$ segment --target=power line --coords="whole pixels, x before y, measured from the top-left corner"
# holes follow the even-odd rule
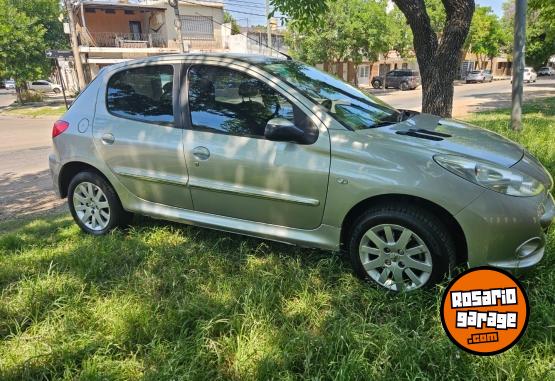
[[[293,59],[288,54],[284,53],[279,50],[267,45],[268,44],[265,45],[255,39],[248,36],[247,34],[240,32],[239,34],[243,35],[243,36],[252,41],[256,42],[256,43],[280,54],[284,56],[289,60]],[[217,21],[212,18],[212,20],[211,21],[217,24],[230,30],[232,30],[232,28],[224,24]],[[203,15],[198,12],[194,12],[199,16],[209,18],[209,16],[207,16]],[[191,4],[197,4],[188,1],[180,0],[183,2]]]

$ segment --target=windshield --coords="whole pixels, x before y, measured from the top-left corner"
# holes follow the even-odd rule
[[[262,65],[264,69],[290,84],[314,102],[322,106],[337,120],[349,129],[356,130],[377,127],[401,121],[404,114],[373,96],[368,95],[348,84],[315,68],[296,61],[287,61],[279,62],[274,61]]]

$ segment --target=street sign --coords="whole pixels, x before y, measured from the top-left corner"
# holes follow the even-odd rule
[[[51,58],[53,59],[62,57],[64,58],[68,58],[73,56],[72,52],[68,50],[47,50],[46,49],[45,54],[47,58]]]

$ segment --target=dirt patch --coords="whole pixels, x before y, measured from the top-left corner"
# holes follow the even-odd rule
[[[11,172],[0,174],[0,221],[36,214],[50,213],[54,210],[62,210],[67,207],[65,198],[63,201],[56,195],[52,187],[52,182],[50,174],[48,170],[44,170],[38,172],[19,175]]]

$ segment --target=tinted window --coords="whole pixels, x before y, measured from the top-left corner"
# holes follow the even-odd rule
[[[265,126],[269,120],[275,118],[283,118],[291,121],[306,131],[311,128],[301,112],[282,96],[263,82],[240,72],[220,67],[206,66],[195,66],[190,68],[188,75],[189,85],[189,105],[192,125],[194,129],[234,135],[256,137],[264,137]]]
[[[174,123],[172,94],[173,78],[173,67],[170,65],[162,65],[158,66],[151,66],[120,71],[111,77],[108,83],[107,98],[107,107],[110,113],[121,117],[128,118],[151,123],[155,123],[168,125]]]

